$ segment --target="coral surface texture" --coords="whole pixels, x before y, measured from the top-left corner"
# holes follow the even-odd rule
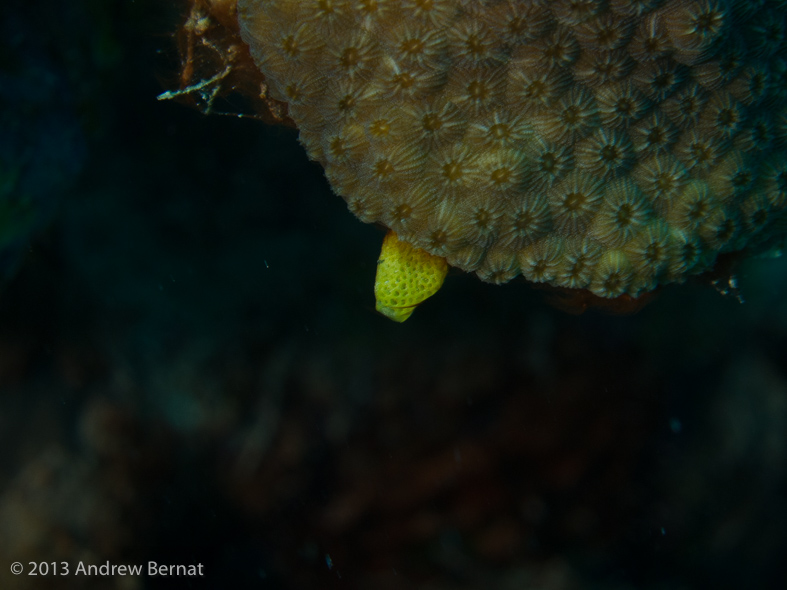
[[[241,33],[266,79],[271,98],[286,102],[310,157],[322,163],[332,186],[361,220],[387,225],[402,239],[490,282],[505,282],[520,274],[531,281],[589,290],[603,297],[634,295],[712,268],[719,254],[769,246],[783,234],[787,193],[787,61],[784,1],[680,0],[359,0],[239,0]]]

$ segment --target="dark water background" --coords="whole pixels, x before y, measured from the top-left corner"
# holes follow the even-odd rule
[[[738,272],[744,305],[700,282],[667,288],[640,313],[623,317],[590,312],[577,316],[557,310],[523,281],[495,287],[458,272],[402,326],[375,314],[372,288],[382,232],[357,221],[331,192],[318,165],[308,162],[293,130],[227,117],[210,117],[154,97],[174,84],[177,59],[170,34],[183,16],[167,1],[75,0],[71,2],[3,0],[0,10],[0,197],[27,194],[25,224],[3,229],[0,269],[7,280],[0,295],[0,588],[168,588],[671,589],[782,588],[787,535],[787,263],[784,258],[749,260]],[[35,577],[9,574],[13,561],[96,564],[203,564],[204,577]]]

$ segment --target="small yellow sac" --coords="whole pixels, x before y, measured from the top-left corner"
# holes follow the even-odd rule
[[[417,305],[433,295],[440,289],[447,273],[448,265],[445,259],[431,254],[400,240],[393,231],[389,231],[384,239],[378,263],[375,284],[376,310],[396,322],[403,322],[411,315]]]

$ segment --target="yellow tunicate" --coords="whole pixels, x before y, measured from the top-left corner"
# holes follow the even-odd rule
[[[436,256],[400,240],[393,231],[389,231],[384,239],[378,263],[375,284],[376,310],[396,322],[404,322],[413,312],[415,307],[436,293],[442,285],[447,272],[448,265],[444,258]]]

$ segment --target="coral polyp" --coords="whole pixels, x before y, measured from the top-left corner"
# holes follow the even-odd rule
[[[333,188],[362,220],[388,226],[402,241],[493,283],[507,282],[518,275],[561,288],[587,289],[599,297],[637,296],[661,285],[711,270],[720,254],[766,248],[784,238],[786,224],[783,173],[787,152],[787,41],[783,16],[787,2],[735,0],[562,1],[520,0],[237,0],[239,30],[266,82],[269,99],[286,104],[310,157],[322,163]]]

